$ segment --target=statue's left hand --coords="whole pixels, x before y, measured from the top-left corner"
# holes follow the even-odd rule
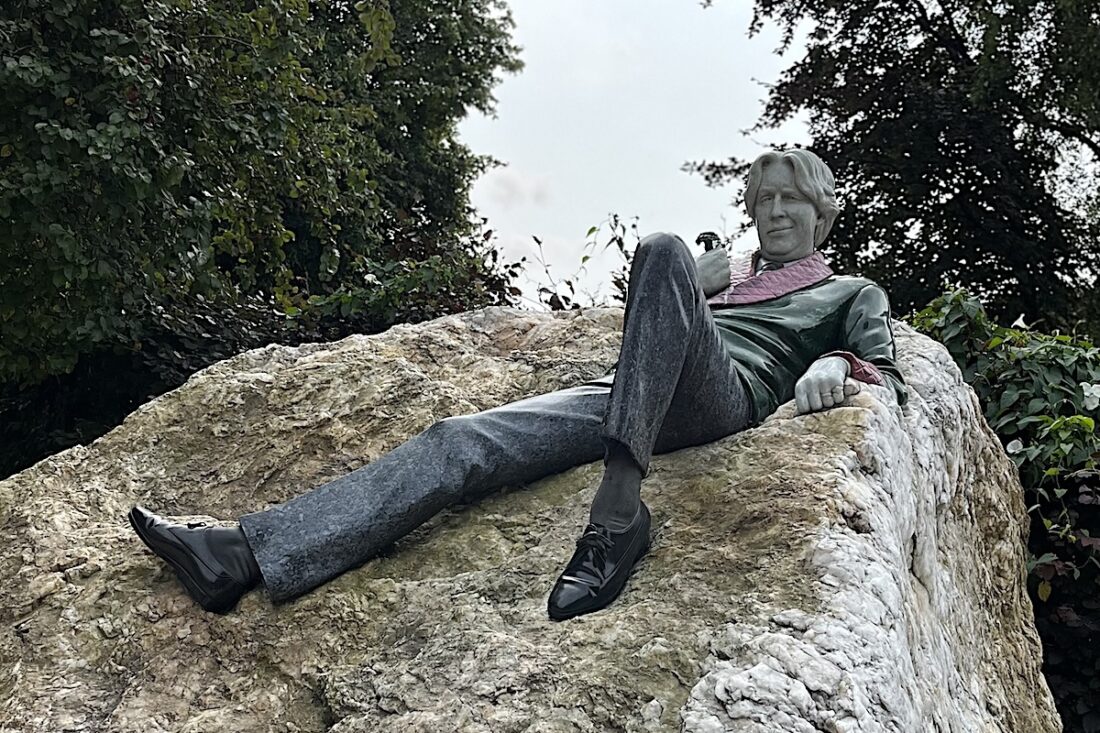
[[[726,289],[730,284],[730,269],[728,253],[724,247],[716,246],[695,259],[699,281],[706,298],[710,298]]]
[[[843,404],[846,397],[858,393],[861,389],[858,382],[848,378],[849,368],[848,362],[841,356],[831,356],[821,358],[812,363],[805,373],[797,382],[795,388],[795,398],[797,414],[802,414]]]

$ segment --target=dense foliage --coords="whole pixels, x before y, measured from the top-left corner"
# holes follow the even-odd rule
[[[509,37],[511,17],[501,0],[17,0],[0,4],[0,244],[0,396],[5,437],[25,438],[36,413],[68,410],[64,397],[47,409],[40,402],[67,386],[88,391],[68,375],[79,374],[119,400],[122,413],[213,361],[258,344],[336,337],[490,304],[513,302],[518,264],[502,265],[469,204],[469,186],[493,159],[473,154],[457,140],[456,125],[470,107],[491,112],[497,72],[522,68]],[[145,371],[138,395],[111,380]],[[67,438],[53,435],[50,448],[56,451]]]
[[[989,319],[977,300],[956,290],[938,298],[911,319],[914,326],[944,343],[981,399],[986,418],[1018,466],[1031,518],[1029,580],[1044,650],[1044,669],[1067,731],[1100,732],[1100,647],[1094,642],[1100,629],[1100,462],[1100,437],[1095,428],[1100,416],[1100,348],[1074,336],[998,326]]]
[[[980,297],[995,321],[1009,323],[1022,314],[1029,324],[1068,331],[1083,318],[1090,327],[1100,323],[1100,294],[1091,284],[1100,262],[1100,182],[1095,165],[1100,143],[1100,6],[1092,0],[961,0],[947,4],[920,0],[825,0],[809,3],[792,0],[756,0],[752,31],[773,20],[785,31],[785,45],[806,29],[806,55],[788,67],[769,92],[765,111],[755,130],[776,127],[795,116],[808,118],[812,147],[833,169],[844,210],[823,249],[841,269],[870,277],[886,286],[899,313],[922,307],[950,284],[963,284]],[[711,185],[742,178],[750,160],[686,163],[687,170],[703,173]]]
[[[486,163],[455,140],[455,125],[469,106],[489,111],[495,70],[520,68],[506,34],[510,19],[492,16],[493,0],[371,0],[354,4],[341,0],[152,0],[22,0],[0,8],[0,193],[0,379],[31,383],[72,369],[80,355],[104,343],[136,349],[162,306],[186,313],[196,298],[272,297],[278,310],[295,316],[311,306],[369,314],[376,324],[460,307],[503,291],[504,282],[461,242],[473,234],[468,208],[468,187]]]

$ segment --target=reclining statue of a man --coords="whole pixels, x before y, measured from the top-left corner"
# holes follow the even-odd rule
[[[631,263],[619,360],[606,376],[576,386],[527,398],[477,413],[444,418],[373,462],[282,504],[240,517],[238,528],[173,524],[137,505],[129,513],[131,524],[145,544],[172,567],[192,598],[210,612],[228,613],[244,593],[262,583],[274,602],[295,598],[372,557],[450,504],[475,500],[499,488],[525,484],[603,457],[605,469],[576,549],[548,595],[548,616],[560,620],[602,609],[618,596],[635,564],[649,549],[650,514],[639,493],[652,455],[710,442],[756,425],[793,396],[799,415],[839,405],[863,383],[889,385],[901,405],[908,395],[896,362],[887,293],[867,278],[835,275],[816,248],[825,240],[838,212],[832,172],[814,153],[799,149],[762,154],[750,167],[744,204],[757,229],[760,248],[742,260],[730,261],[724,248],[711,249],[695,260],[678,235],[654,233],[641,240]]]

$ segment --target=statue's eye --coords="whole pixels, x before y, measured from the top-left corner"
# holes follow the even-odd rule
[[[770,200],[774,198],[774,195],[769,193],[770,194],[765,194],[761,195],[760,200],[765,201]]]

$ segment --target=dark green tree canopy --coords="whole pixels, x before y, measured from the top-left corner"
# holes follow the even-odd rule
[[[477,230],[468,201],[470,184],[492,159],[474,155],[456,139],[456,125],[470,107],[490,113],[497,72],[522,68],[508,36],[512,18],[499,0],[14,0],[0,4],[0,243],[0,381],[32,382],[69,371],[84,352],[107,347],[136,349],[165,309],[187,312],[195,302],[258,300],[271,304],[274,318],[314,311],[364,315],[364,328],[493,302],[507,294],[508,281],[471,242]]]
[[[1090,162],[1100,151],[1100,11],[1093,0],[960,0],[946,4],[916,0],[825,0],[809,3],[786,0],[756,0],[753,33],[768,19],[781,25],[786,49],[804,21],[810,29],[805,57],[790,66],[771,89],[758,129],[775,127],[803,111],[808,113],[812,145],[835,172],[843,210],[824,249],[842,269],[875,278],[890,290],[894,309],[903,313],[925,305],[949,284],[962,284],[981,297],[992,317],[1009,322],[1022,314],[1028,322],[1066,329],[1100,311],[1093,277],[1099,272],[1100,232],[1096,214],[1100,183]],[[750,161],[689,162],[684,169],[703,174],[712,186],[744,175]]]

